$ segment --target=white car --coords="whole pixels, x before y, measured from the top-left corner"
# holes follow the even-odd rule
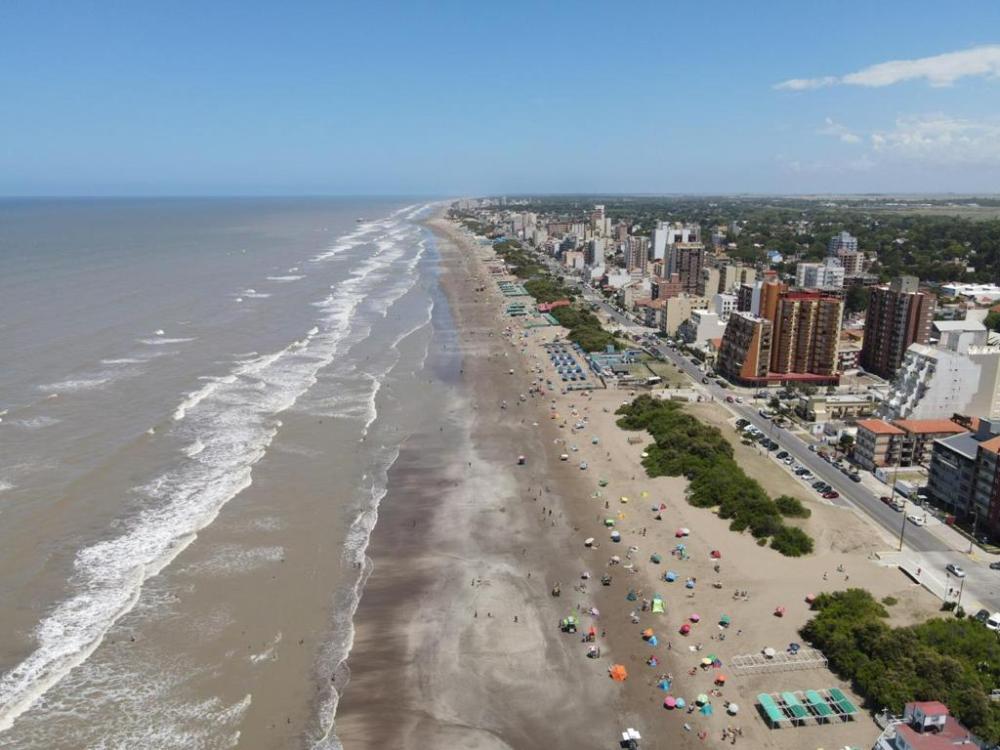
[[[905,518],[910,522],[917,526],[922,526],[925,524],[925,520],[922,517],[915,514],[910,514]]]
[[[964,569],[958,564],[951,563],[946,566],[946,571],[951,574],[959,578],[962,578],[966,576]]]
[[[989,617],[985,623],[985,625],[989,630],[996,631],[1000,630],[1000,611],[994,613]]]

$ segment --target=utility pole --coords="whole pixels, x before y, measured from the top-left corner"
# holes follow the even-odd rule
[[[898,550],[901,551],[903,550],[904,539],[906,526],[906,513],[905,500],[902,515],[902,520],[899,539],[899,545]],[[896,486],[898,475],[898,459],[896,465],[894,466],[893,479],[890,496],[890,506],[894,505],[895,500]]]

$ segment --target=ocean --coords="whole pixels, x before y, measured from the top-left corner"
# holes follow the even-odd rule
[[[0,746],[7,748],[210,748],[337,747],[333,719],[352,635],[351,619],[367,572],[364,552],[401,440],[446,408],[448,392],[434,372],[447,360],[452,330],[438,284],[434,238],[419,222],[432,206],[400,199],[274,199],[0,200],[0,638]]]

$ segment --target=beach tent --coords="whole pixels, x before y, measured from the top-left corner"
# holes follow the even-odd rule
[[[725,684],[727,678],[725,674],[720,674],[715,677],[715,683],[720,686]]]
[[[655,635],[648,639],[648,643],[652,646],[656,646],[658,645],[658,641]]]
[[[653,553],[650,558],[651,562],[655,564],[660,564],[662,559],[660,555],[657,553]]]
[[[651,603],[651,609],[652,613],[664,613],[664,602],[662,598],[658,596],[654,596]]]
[[[620,496],[620,503],[625,504],[629,503],[629,498],[626,496]]]
[[[771,647],[767,647],[763,649],[763,654],[766,658],[771,659],[776,655],[776,650]]]
[[[598,483],[600,487],[606,487],[608,484],[608,480],[604,479],[599,479]]]
[[[707,667],[711,666],[712,662],[712,659],[706,657],[701,660],[701,664],[703,667]]]
[[[651,655],[646,661],[646,665],[654,667],[658,665],[658,660],[655,655]]]
[[[674,571],[670,570],[664,574],[664,580],[668,582],[674,582],[678,578],[678,574]]]
[[[695,580],[691,578],[687,578],[685,582],[685,587],[689,589],[693,589],[695,586]]]
[[[680,627],[679,631],[681,635],[686,635],[690,633],[691,627],[689,624],[685,623]]]
[[[682,697],[678,697],[677,699],[676,697],[676,707],[680,709],[682,709],[686,706],[686,702]]]
[[[705,694],[699,694],[696,699],[696,702],[700,705],[704,705],[708,703],[708,696]]]
[[[671,685],[670,681],[666,679],[659,680],[658,686],[662,691],[666,692],[670,690]]]
[[[622,682],[626,680],[628,675],[627,671],[624,665],[619,664],[615,664],[610,667],[609,672],[610,677],[615,681]]]
[[[625,598],[629,601],[636,601],[638,597],[636,592],[634,589],[630,589]]]
[[[774,612],[774,616],[779,617],[783,617],[786,611],[784,607],[780,606],[777,606]]]

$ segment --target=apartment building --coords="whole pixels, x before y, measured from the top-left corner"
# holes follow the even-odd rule
[[[865,336],[859,361],[860,366],[866,370],[887,379],[892,379],[900,366],[909,346],[914,343],[928,344],[937,299],[929,293],[920,291],[918,278],[911,276],[904,276],[893,280],[889,286],[873,287],[866,315]]]
[[[772,344],[772,322],[765,318],[755,316],[747,312],[734,312],[729,318],[721,343],[717,365],[717,369],[728,379],[737,383],[757,383],[766,382],[768,375]]]
[[[774,317],[771,371],[775,373],[806,373],[828,376],[836,376],[838,372],[838,353],[843,303],[841,299],[812,292],[791,292],[780,296]]]
[[[896,420],[891,423],[881,419],[859,420],[854,453],[855,460],[864,468],[871,470],[879,467],[896,466],[907,467],[927,464],[931,459],[934,441],[969,432],[965,427],[951,420]]]

